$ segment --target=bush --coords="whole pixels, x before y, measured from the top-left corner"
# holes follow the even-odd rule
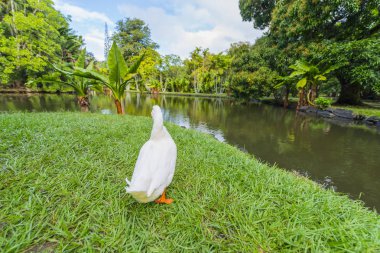
[[[246,99],[259,98],[265,96],[269,96],[273,88],[276,84],[275,78],[278,74],[270,69],[266,67],[260,67],[259,69],[253,72],[243,71],[232,74],[231,79],[231,83],[230,88],[234,96],[240,98]]]
[[[332,102],[332,100],[331,99],[323,98],[319,98],[315,99],[315,104],[318,109],[322,109],[322,110],[326,109],[331,106]]]

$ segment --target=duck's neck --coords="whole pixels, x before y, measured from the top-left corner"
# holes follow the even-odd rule
[[[162,137],[160,136],[164,136],[164,134],[163,121],[161,120],[154,120],[153,125],[153,126],[151,134],[151,139],[156,139]]]

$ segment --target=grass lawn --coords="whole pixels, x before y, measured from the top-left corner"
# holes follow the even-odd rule
[[[371,102],[373,103],[365,102],[360,106],[345,106],[335,105],[332,107],[336,108],[340,108],[344,109],[351,110],[356,114],[358,114],[368,116],[375,116],[380,117],[380,105],[379,101],[378,103]]]
[[[140,147],[150,136],[151,120],[143,117],[70,113],[32,113],[28,114],[0,114],[0,252],[99,252],[263,252],[355,252],[380,252],[380,215],[368,210],[358,201],[354,202],[345,196],[323,189],[309,180],[286,171],[265,165],[234,147],[219,142],[210,136],[168,124],[168,128],[177,144],[178,150],[177,170],[167,195],[175,200],[172,205],[138,204],[124,191],[126,175],[130,179]]]

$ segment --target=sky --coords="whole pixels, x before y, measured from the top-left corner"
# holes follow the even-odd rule
[[[252,23],[242,22],[238,6],[238,0],[113,0],[54,0],[55,7],[65,15],[70,15],[72,20],[71,26],[78,34],[83,36],[86,44],[87,50],[93,53],[98,60],[104,60],[104,28],[106,22],[111,36],[117,21],[126,17],[143,19],[151,30],[151,38],[160,45],[159,53],[163,55],[170,54],[178,54],[182,59],[189,57],[190,52],[196,47],[209,48],[211,52],[218,53],[229,48],[230,44],[239,41],[246,41],[253,42],[262,35],[262,31],[254,30]]]

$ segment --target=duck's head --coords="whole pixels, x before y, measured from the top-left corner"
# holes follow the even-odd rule
[[[154,121],[157,122],[162,122],[163,120],[163,118],[161,110],[159,106],[155,105],[154,105],[152,110],[151,115]]]

